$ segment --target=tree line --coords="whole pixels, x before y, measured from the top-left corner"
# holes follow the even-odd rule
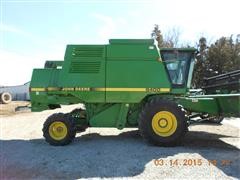
[[[204,78],[233,71],[236,70],[240,70],[240,34],[235,36],[231,35],[228,37],[221,37],[213,43],[209,43],[206,37],[201,37],[197,43],[195,47],[198,51],[196,55],[197,62],[196,62],[194,70],[192,84],[192,88],[201,88],[204,84]],[[159,49],[163,48],[186,47],[191,47],[191,44],[179,45],[180,32],[177,28],[173,28],[168,32],[163,34],[160,29],[158,25],[155,25],[153,30],[150,36],[157,41]]]

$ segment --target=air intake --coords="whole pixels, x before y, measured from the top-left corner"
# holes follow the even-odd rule
[[[96,62],[90,61],[86,62],[72,61],[71,64],[70,68],[69,73],[99,73],[101,62],[97,61],[99,62]]]

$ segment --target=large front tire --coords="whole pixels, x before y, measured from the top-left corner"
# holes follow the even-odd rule
[[[43,126],[43,135],[48,143],[55,146],[61,146],[66,145],[72,142],[72,141],[75,137],[76,133],[75,123],[72,118],[71,119],[68,115],[61,113],[57,113],[48,117]]]
[[[146,103],[141,112],[139,118],[139,129],[143,138],[152,144],[162,146],[175,146],[179,144],[187,131],[187,122],[184,111],[175,103],[168,100],[164,100],[159,98],[155,98]]]

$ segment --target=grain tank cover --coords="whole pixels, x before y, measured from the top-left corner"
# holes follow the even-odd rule
[[[107,61],[114,60],[119,61],[124,60],[131,61],[129,60],[140,61],[155,61],[159,58],[159,54],[157,49],[155,45],[154,44],[154,40],[152,39],[112,39],[110,40],[109,41],[109,45],[107,45]]]
[[[154,40],[152,39],[110,39],[109,42],[109,44],[113,45],[116,44],[120,44],[118,45],[123,44],[139,44],[152,45],[154,44]]]

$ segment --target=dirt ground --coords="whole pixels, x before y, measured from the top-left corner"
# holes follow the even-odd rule
[[[20,106],[27,106],[31,103],[30,102],[24,101],[13,101],[9,104],[0,104],[0,115],[13,115],[17,113],[21,113],[20,111],[18,112],[15,111],[16,108]],[[30,111],[29,109],[28,111]],[[25,110],[24,112],[26,112]]]
[[[208,123],[196,124],[190,127],[188,132],[181,146],[168,148],[152,146],[142,140],[137,129],[129,129],[119,130],[112,128],[88,128],[85,133],[78,134],[74,142],[68,146],[60,147],[49,146],[42,137],[42,126],[46,118],[53,113],[58,112],[67,112],[81,105],[64,106],[60,109],[45,111],[37,113],[32,113],[28,111],[15,113],[11,110],[12,114],[1,104],[0,109],[0,149],[0,179],[74,179],[85,178],[89,179],[102,178],[113,178],[122,179],[128,178],[153,179],[171,178],[186,179],[240,179],[240,141],[239,122],[240,118],[235,118],[225,119],[221,125]],[[13,102],[9,107],[16,108]]]

